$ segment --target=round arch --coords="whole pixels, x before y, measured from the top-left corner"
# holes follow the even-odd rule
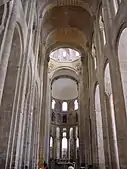
[[[85,47],[87,44],[87,39],[84,33],[78,29],[73,27],[69,28],[63,28],[55,29],[51,32],[48,35],[46,39],[45,46],[45,50],[48,56],[52,51],[59,49],[60,48],[69,48],[73,49],[77,51],[81,54],[82,53],[84,53]],[[76,38],[73,38],[74,37]]]
[[[62,77],[66,77],[76,81],[78,84],[79,80],[79,77],[77,73],[75,73],[77,72],[73,70],[68,68],[69,69],[65,68],[59,68],[61,69],[57,69],[52,76],[51,81],[51,85],[53,82],[53,81],[57,79]]]
[[[55,0],[52,4],[47,4],[43,5],[43,6],[40,11],[42,15],[43,18],[45,14],[50,10],[55,7],[59,5],[60,6],[65,6],[63,5],[70,6],[77,6],[82,8],[87,11],[90,15],[92,17],[94,13],[94,12],[90,5],[89,4],[89,3],[81,1],[76,2],[75,1],[73,5],[71,1],[68,1],[60,0],[58,5],[58,1]]]
[[[118,55],[118,50],[119,42],[121,35],[123,31],[123,30],[127,28],[127,22],[123,22],[125,23],[122,23],[116,33],[116,36],[114,42],[115,40],[115,48],[117,52],[116,52]]]
[[[66,75],[73,78],[74,79],[76,80],[74,81],[79,81],[79,77],[77,73],[75,73],[77,72],[73,70],[68,68],[59,68],[61,69],[57,69],[52,76],[51,82],[52,81],[54,81],[52,80],[58,77],[65,76]]]
[[[124,24],[121,30],[121,35],[120,33],[119,38],[117,46],[118,57],[120,70],[122,85],[123,89],[123,93],[125,104],[126,112],[127,114],[127,79],[126,75],[127,69],[127,54],[126,56],[127,50],[126,46],[127,44],[127,26],[126,28]]]

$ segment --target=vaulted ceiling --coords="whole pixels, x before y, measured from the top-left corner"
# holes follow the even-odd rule
[[[42,26],[42,39],[45,44],[46,48],[50,51],[50,50],[54,50],[54,48],[61,47],[74,47],[81,50],[81,48],[85,48],[91,39],[93,31],[93,23],[97,9],[98,3],[99,0],[42,0],[44,1],[40,1],[40,15],[41,15],[43,19]]]
[[[78,51],[80,51],[82,57],[82,54],[91,43],[94,27],[95,16],[97,12],[98,6],[100,0],[40,0],[39,9],[40,7],[40,15],[42,18],[42,28],[41,37],[46,51],[48,56],[53,51],[60,48],[64,48],[68,49],[69,48],[74,49]],[[74,81],[72,81],[64,78],[58,80],[53,83],[53,91],[52,96],[61,99],[71,99],[75,97],[77,97],[77,88]],[[80,69],[80,62],[75,62],[77,63],[71,65],[71,66],[67,63],[61,64],[63,63],[58,63],[50,60],[49,67],[49,71],[52,75],[51,71],[55,72],[56,67],[59,67],[59,69],[67,68],[68,70],[68,67],[75,69],[77,74],[79,73],[77,73]],[[56,60],[56,58],[61,58],[60,54],[59,56],[54,55],[50,58]],[[66,76],[71,76],[70,74],[66,73],[63,74]],[[78,71],[77,69],[78,66]]]

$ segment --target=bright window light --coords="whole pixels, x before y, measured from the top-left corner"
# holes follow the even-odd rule
[[[67,102],[63,102],[62,105],[62,111],[67,111],[67,106],[68,108]]]
[[[55,107],[55,100],[52,100],[52,109],[56,108]]]
[[[53,139],[54,138],[50,137],[50,148],[54,147],[53,146]]]
[[[66,132],[63,132],[63,137],[66,137]]]
[[[64,138],[62,140],[62,149],[67,149],[67,140],[68,139]]]
[[[76,143],[76,147],[79,148],[79,138],[77,138]]]
[[[78,101],[76,99],[74,102],[74,110],[77,110],[78,108]]]

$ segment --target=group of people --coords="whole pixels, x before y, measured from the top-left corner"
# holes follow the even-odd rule
[[[74,163],[69,162],[67,165],[67,169],[75,169]],[[82,164],[80,168],[81,169],[93,169],[93,165],[88,165],[90,166],[85,167],[85,164]],[[48,166],[46,162],[44,160],[44,163],[42,165],[39,169],[48,169]],[[27,169],[27,168],[26,167],[26,169]]]

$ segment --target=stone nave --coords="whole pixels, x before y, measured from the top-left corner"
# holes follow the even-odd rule
[[[62,168],[70,161],[74,163],[76,169],[82,166],[87,167],[91,165],[93,169],[127,169],[127,69],[127,0],[0,0],[0,169],[40,169],[45,160],[49,169]]]

